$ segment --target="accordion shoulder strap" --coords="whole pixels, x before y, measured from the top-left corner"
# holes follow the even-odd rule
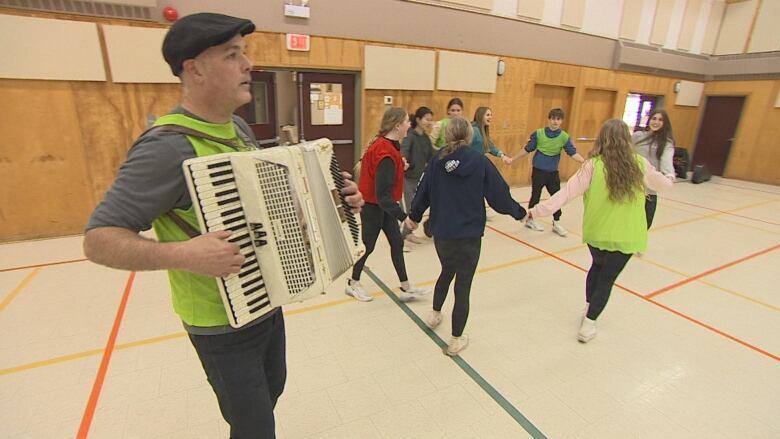
[[[202,138],[222,144],[239,151],[241,146],[232,140],[219,138],[200,131],[179,125],[173,124],[166,124],[153,127],[146,131],[142,136],[155,131],[162,131],[175,132]],[[191,239],[202,234],[179,216],[172,211],[168,211],[165,215],[169,218],[187,234]],[[245,132],[245,128],[239,122],[238,118],[234,117],[233,121],[236,126],[236,131],[238,135],[245,144],[250,147],[255,147],[256,144],[253,138]]]
[[[174,132],[201,138],[225,145],[235,150],[240,150],[241,146],[236,142],[232,140],[215,137],[203,132],[179,125],[169,124],[164,125],[158,125],[152,129],[156,131],[163,131]],[[237,130],[242,140],[246,141],[243,131]],[[249,144],[250,146],[254,145],[250,140]]]
[[[164,214],[169,218],[187,234],[191,238],[193,238],[201,235],[201,233],[193,227],[182,218],[176,214],[172,211],[169,211]]]

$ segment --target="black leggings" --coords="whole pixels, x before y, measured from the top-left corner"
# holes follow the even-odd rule
[[[647,224],[648,230],[652,225],[657,205],[657,195],[653,195],[647,194],[645,202],[645,208]]]
[[[480,256],[481,248],[481,237],[449,240],[434,238],[434,243],[442,268],[434,289],[433,310],[441,311],[453,278],[455,278],[454,292],[455,298],[452,320],[452,335],[458,337],[462,335],[469,315],[469,297],[472,282]]]
[[[401,235],[398,221],[386,213],[376,204],[366,203],[361,210],[362,232],[362,240],[366,250],[365,254],[357,261],[353,268],[352,277],[353,280],[359,280],[366,261],[375,248],[376,242],[379,236],[379,232],[383,231],[389,242],[391,250],[391,258],[400,282],[405,282],[408,280],[403,253],[403,239]]]
[[[531,198],[529,202],[529,209],[534,207],[540,201],[542,189],[546,187],[549,194],[552,195],[556,193],[560,190],[560,181],[559,172],[557,171],[550,172],[541,170],[537,168],[532,168],[532,191]],[[562,213],[559,209],[553,215],[554,220],[557,221],[560,219]]]
[[[588,245],[592,258],[592,264],[588,272],[586,280],[586,300],[589,304],[587,315],[587,319],[596,320],[604,309],[608,301],[613,286],[618,276],[625,266],[632,255],[616,251],[607,251],[598,249]]]

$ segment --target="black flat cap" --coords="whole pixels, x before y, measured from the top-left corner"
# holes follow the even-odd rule
[[[164,59],[169,65],[174,75],[179,76],[182,70],[182,65],[184,61],[195,57],[210,47],[222,44],[239,34],[243,36],[255,31],[255,25],[249,20],[216,13],[198,13],[183,17],[175,22],[165,36],[162,48]]]

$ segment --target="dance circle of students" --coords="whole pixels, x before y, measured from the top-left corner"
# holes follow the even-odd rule
[[[486,219],[485,202],[497,212],[509,215],[519,220],[526,217],[524,209],[511,197],[508,186],[494,165],[485,156],[490,153],[508,164],[534,151],[531,200],[525,226],[537,232],[544,229],[536,220],[553,215],[553,232],[567,236],[567,230],[559,223],[562,205],[584,194],[583,242],[587,244],[593,260],[585,282],[586,307],[577,336],[580,342],[586,343],[596,336],[596,320],[605,308],[615,281],[633,254],[641,254],[647,246],[647,230],[652,223],[656,202],[655,191],[670,187],[674,180],[672,161],[674,144],[669,117],[664,110],[656,110],[650,114],[647,132],[635,133],[632,137],[625,123],[616,119],[607,121],[602,127],[588,160],[578,154],[567,133],[560,128],[565,114],[561,108],[553,108],[548,114],[548,126],[535,130],[520,153],[511,158],[496,146],[491,137],[492,110],[487,107],[478,107],[471,123],[459,116],[464,110],[462,99],[454,98],[447,104],[448,117],[436,123],[431,140],[425,137],[434,115],[428,107],[421,107],[412,115],[414,125],[400,148],[403,158],[397,157],[398,141],[406,130],[407,116],[399,109],[390,109],[385,114],[379,135],[372,143],[362,161],[367,177],[360,180],[360,188],[367,203],[362,212],[367,253],[355,267],[346,292],[359,300],[372,300],[358,284],[360,270],[373,249],[380,230],[384,231],[390,242],[393,262],[400,279],[405,280],[401,239],[396,233],[398,223],[403,222],[403,235],[412,236],[425,211],[430,208],[428,222],[441,268],[434,290],[432,309],[424,320],[429,328],[434,329],[443,321],[442,308],[454,279],[454,299],[451,334],[446,353],[455,356],[468,345],[468,337],[464,332],[469,313],[469,298],[473,279],[480,254]],[[558,169],[562,150],[583,165],[562,190]],[[401,192],[397,184],[403,184],[407,216],[396,205]],[[417,297],[402,282],[401,300]],[[551,198],[539,204],[542,188],[547,188]],[[405,165],[405,180],[399,181]],[[431,144],[440,146],[435,154]]]

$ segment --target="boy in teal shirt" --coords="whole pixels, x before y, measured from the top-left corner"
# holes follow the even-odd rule
[[[548,114],[548,126],[537,130],[532,133],[524,149],[516,156],[512,160],[523,157],[536,150],[533,160],[532,177],[532,192],[529,204],[529,210],[540,202],[542,188],[546,187],[548,192],[551,196],[560,190],[559,166],[561,151],[565,150],[567,154],[579,163],[583,163],[584,159],[576,150],[570,139],[569,134],[560,128],[564,117],[564,111],[559,108],[553,108]],[[552,230],[560,236],[567,236],[567,231],[559,222],[562,212],[559,210],[554,213]],[[535,222],[531,217],[526,222],[526,227],[536,231],[544,231],[543,227]]]

